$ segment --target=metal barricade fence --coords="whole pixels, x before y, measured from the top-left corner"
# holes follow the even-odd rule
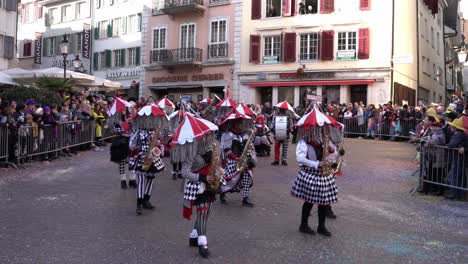
[[[335,120],[345,125],[344,132],[345,136],[369,136],[381,138],[383,137],[394,138],[410,138],[411,135],[410,132],[415,130],[419,120],[413,119],[403,119],[392,121],[387,119],[377,118],[366,118],[358,116],[351,118],[346,118],[340,117]]]
[[[425,193],[432,192],[442,193],[444,187],[448,187],[450,195],[460,198],[467,194],[462,193],[464,192],[468,192],[467,181],[468,183],[468,156],[466,153],[466,149],[461,148],[459,149],[448,148],[444,146],[434,145],[428,145],[423,142],[420,146],[420,190]]]

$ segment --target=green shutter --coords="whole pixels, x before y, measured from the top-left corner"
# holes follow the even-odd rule
[[[93,55],[93,62],[94,70],[98,70],[99,54],[98,52],[94,52]]]
[[[125,51],[126,51],[125,49],[121,49],[120,52],[120,66],[123,67],[125,66],[126,57],[125,56]]]
[[[140,47],[136,47],[136,65],[140,65]]]
[[[105,50],[105,63],[107,68],[110,68],[111,66],[111,60],[112,54],[111,50]]]
[[[99,32],[100,34],[99,30],[100,32],[99,24],[99,22],[96,27],[94,29],[94,39],[99,39]]]
[[[137,20],[138,26],[138,27],[137,31],[140,32],[142,27],[142,15],[140,12],[138,15],[137,13],[138,22]]]
[[[110,5],[112,6],[114,4],[114,0],[110,0]]]
[[[113,25],[113,20],[110,20],[108,25],[107,28],[107,35],[108,37],[112,37],[113,32],[112,23]]]

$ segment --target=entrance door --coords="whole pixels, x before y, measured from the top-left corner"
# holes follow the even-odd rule
[[[352,85],[350,86],[351,94],[351,101],[352,103],[357,102],[358,104],[361,100],[364,104],[365,105],[367,105],[367,90],[368,86],[366,85]]]
[[[324,86],[322,92],[322,94],[323,102],[328,104],[335,103],[340,103],[340,86],[336,85],[332,85],[334,86]]]
[[[210,96],[211,98],[216,97],[213,95],[215,95],[221,99],[225,98],[224,97],[224,87],[210,87],[209,90]]]
[[[261,87],[256,89],[259,89],[260,97],[261,104],[263,105],[267,102],[272,103],[272,87]]]

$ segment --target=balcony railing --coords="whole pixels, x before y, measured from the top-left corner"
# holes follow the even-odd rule
[[[208,47],[208,59],[225,58],[228,56],[228,43],[219,43],[217,44],[209,44]]]
[[[151,64],[159,64],[164,66],[185,65],[196,65],[201,64],[202,60],[202,49],[196,48],[181,48],[177,49],[171,49],[155,50],[151,51]]]
[[[203,13],[206,9],[204,6],[204,1],[202,0],[165,0],[164,5],[164,7],[160,10],[163,12],[170,15],[174,15],[184,13],[196,12],[200,12]]]

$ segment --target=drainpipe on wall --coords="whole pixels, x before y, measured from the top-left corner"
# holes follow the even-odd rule
[[[394,56],[394,46],[395,20],[395,0],[392,0],[392,34],[391,39],[392,37],[391,46],[391,80],[390,99],[393,103],[394,99],[394,64],[393,60]]]

